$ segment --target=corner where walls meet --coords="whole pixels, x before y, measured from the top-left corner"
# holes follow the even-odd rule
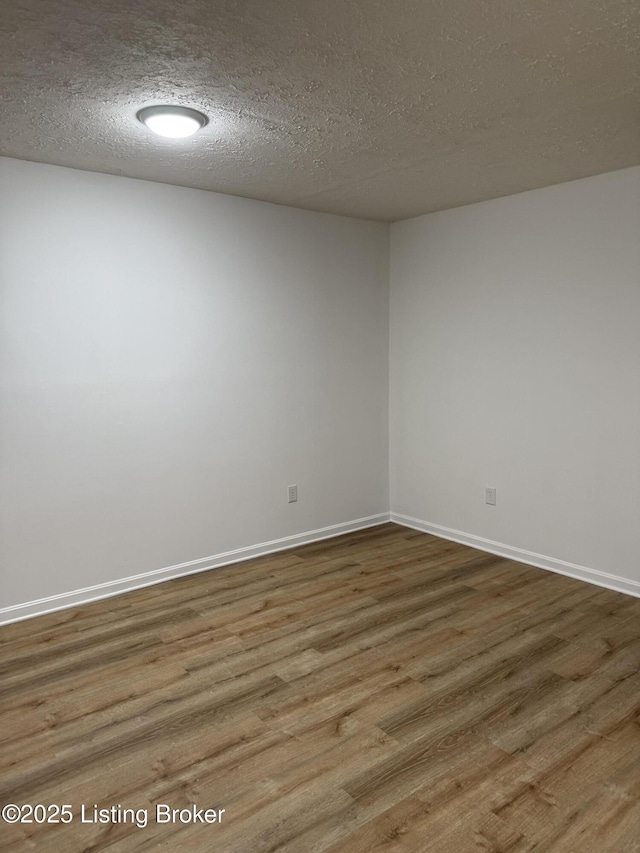
[[[0,158],[0,285],[2,289],[0,552],[0,621],[8,621],[388,520],[639,595],[640,428],[640,247],[640,167],[400,222],[389,226],[153,183]],[[287,503],[287,486],[297,484],[299,501]],[[496,506],[485,504],[486,487],[496,488]]]

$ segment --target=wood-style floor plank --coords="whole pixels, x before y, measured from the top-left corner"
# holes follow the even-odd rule
[[[474,853],[486,851],[517,853],[640,853],[640,600],[393,525],[387,524],[0,628],[0,790],[2,803],[70,803],[75,821],[66,825],[0,823],[0,849],[8,851],[223,851],[227,853]],[[220,825],[155,823],[155,803],[225,809]],[[148,825],[139,828],[132,822],[80,823],[80,805],[148,810]]]

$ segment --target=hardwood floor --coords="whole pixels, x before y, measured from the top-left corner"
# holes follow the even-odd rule
[[[0,824],[2,851],[192,851],[320,853],[515,851],[626,853],[640,850],[640,601],[390,524],[0,628],[2,699],[0,718],[2,804],[71,804],[71,824]],[[219,823],[156,823],[155,804],[225,810]],[[81,823],[81,804],[91,819],[94,806],[148,810],[147,826],[133,822]]]

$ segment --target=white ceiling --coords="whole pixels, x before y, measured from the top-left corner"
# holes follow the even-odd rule
[[[640,163],[640,4],[633,0],[11,0],[0,13],[0,67],[2,82],[0,153],[14,157],[206,189],[322,211],[390,221],[608,171]],[[195,106],[210,116],[209,126],[189,140],[169,141],[152,136],[134,117],[138,108],[163,101]]]

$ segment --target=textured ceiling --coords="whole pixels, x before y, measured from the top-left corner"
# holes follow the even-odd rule
[[[640,163],[640,5],[637,0],[232,0],[9,0],[0,14],[0,70],[2,77],[0,152],[8,156],[212,190],[311,209],[391,221]],[[210,116],[209,126],[189,140],[171,141],[152,136],[134,117],[138,108],[163,101],[195,106]]]

